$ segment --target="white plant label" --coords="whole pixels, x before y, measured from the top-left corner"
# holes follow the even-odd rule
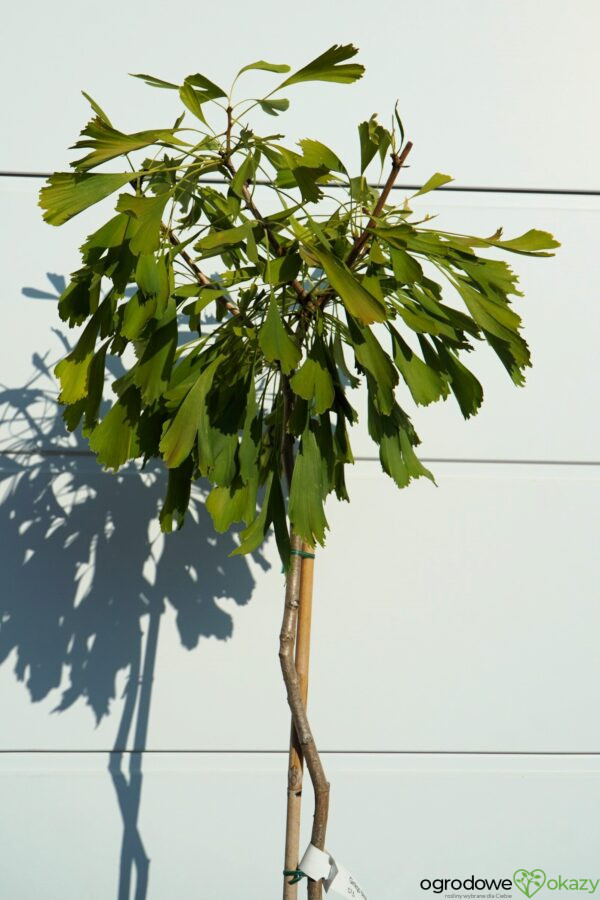
[[[299,869],[315,881],[322,879],[326,894],[331,892],[353,900],[367,900],[366,895],[351,874],[339,864],[335,860],[328,852],[322,851],[310,844],[307,849],[299,864]]]

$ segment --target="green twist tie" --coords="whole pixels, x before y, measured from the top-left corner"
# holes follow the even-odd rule
[[[286,877],[291,876],[291,880],[287,883],[292,885],[300,881],[307,876],[304,872],[298,869],[293,870],[284,870],[283,874]],[[300,550],[296,552],[301,552]]]
[[[295,555],[301,557],[299,558],[315,559],[315,555],[314,553],[301,550],[293,549],[293,547],[290,551],[290,555]],[[286,567],[282,566],[281,572],[285,574],[285,568]]]

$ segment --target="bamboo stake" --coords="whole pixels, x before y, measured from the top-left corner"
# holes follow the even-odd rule
[[[299,861],[302,791],[304,758],[297,738],[296,731],[292,722],[290,739],[287,800],[285,870],[295,870]],[[308,683],[314,571],[314,558],[302,557],[301,564],[300,590],[295,652],[295,664],[298,675],[303,703],[307,706]],[[291,884],[287,878],[284,883],[283,900],[297,900],[297,892],[298,884]],[[313,548],[303,541],[302,553],[314,553]]]

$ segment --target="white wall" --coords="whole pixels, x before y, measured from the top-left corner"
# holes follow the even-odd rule
[[[477,875],[510,877],[520,866],[598,878],[600,701],[597,511],[599,502],[599,196],[574,194],[446,192],[422,198],[423,210],[438,211],[448,230],[520,232],[534,226],[552,230],[563,245],[554,260],[515,260],[526,296],[519,304],[535,361],[526,389],[517,391],[484,353],[475,362],[487,391],[481,415],[466,424],[451,402],[413,414],[439,487],[420,483],[401,493],[381,473],[364,429],[358,428],[350,505],[328,507],[332,535],[317,561],[310,707],[333,787],[329,847],[365,887],[369,900],[422,897],[421,878]],[[279,896],[288,720],[276,654],[283,582],[273,545],[251,560],[227,560],[233,539],[213,536],[198,495],[196,521],[165,541],[153,519],[164,487],[161,473],[106,475],[61,431],[49,369],[63,351],[54,301],[61,278],[77,265],[76,248],[95,212],[54,230],[42,223],[36,201],[39,179],[0,177],[6,234],[0,248],[4,281],[0,310],[0,501],[2,596],[0,608],[0,897],[20,900],[269,898]],[[352,159],[356,123],[376,110],[386,114],[398,96],[407,133],[416,142],[407,179],[420,182],[437,170],[453,173],[460,185],[592,191],[597,187],[598,5],[590,0],[523,0],[384,2],[367,11],[357,2],[211,6],[182,1],[178,19],[156,0],[87,6],[59,0],[46,7],[26,1],[11,9],[3,43],[1,171],[16,173],[59,169],[87,113],[79,88],[89,90],[119,124],[147,127],[172,119],[168,96],[125,77],[127,71],[145,71],[176,80],[198,69],[219,82],[245,62],[261,58],[300,64],[335,42],[359,43],[368,75],[354,87],[306,86],[297,90],[289,120],[311,122],[310,132]],[[127,882],[132,860],[150,857],[147,886]],[[36,454],[17,457],[9,451],[34,432]]]

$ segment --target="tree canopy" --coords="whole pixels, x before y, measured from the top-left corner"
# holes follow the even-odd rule
[[[501,230],[485,238],[440,231],[411,211],[411,196],[393,204],[391,188],[411,148],[396,110],[387,127],[374,116],[358,125],[360,171],[352,173],[336,153],[317,139],[303,139],[292,149],[280,134],[258,135],[254,122],[266,114],[274,119],[289,109],[288,90],[309,80],[351,84],[364,74],[353,46],[334,46],[298,70],[260,60],[240,68],[228,92],[201,74],[189,75],[181,85],[138,74],[150,87],[174,92],[184,108],[171,127],[129,133],[119,130],[89,94],[93,115],[74,146],[79,153],[71,172],[53,174],[39,195],[46,222],[58,226],[107,197],[117,195],[111,216],[81,245],[81,263],[58,302],[60,317],[71,326],[83,328],[71,352],[56,367],[67,428],[81,427],[101,465],[116,470],[131,460],[163,459],[169,480],[159,520],[165,532],[183,524],[193,480],[207,479],[211,488],[205,503],[218,532],[243,523],[236,554],[254,551],[273,527],[284,566],[289,561],[290,529],[311,545],[324,543],[327,527],[324,502],[331,493],[346,501],[345,466],[352,464],[351,429],[359,417],[349,398],[361,380],[366,383],[368,432],[378,449],[381,466],[400,488],[419,477],[433,478],[415,453],[419,442],[407,408],[411,404],[427,405],[453,396],[465,418],[476,414],[483,400],[483,387],[464,361],[476,345],[486,342],[518,386],[531,360],[511,298],[519,295],[516,276],[506,262],[481,254],[491,249],[546,257],[559,243],[539,229],[505,240]],[[277,85],[262,97],[238,100],[234,96],[249,70],[260,70]],[[106,357],[121,357],[125,371],[105,394]],[[370,186],[366,172],[378,165],[387,177],[383,189]],[[451,179],[437,172],[413,197],[434,190]]]

